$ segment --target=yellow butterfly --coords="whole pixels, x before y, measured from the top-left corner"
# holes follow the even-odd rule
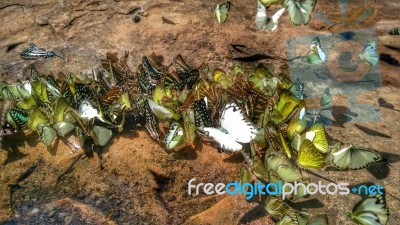
[[[319,151],[310,140],[306,139],[304,139],[301,144],[300,147],[298,155],[298,161],[299,165],[303,167],[310,168],[319,169],[325,167],[326,164],[324,156]]]

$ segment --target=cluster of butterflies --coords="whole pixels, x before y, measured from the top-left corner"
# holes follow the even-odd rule
[[[327,62],[328,58],[328,54],[325,49],[321,46],[320,40],[318,36],[317,36],[312,39],[311,45],[310,43],[309,48],[309,50],[306,56],[307,62],[312,64],[321,65]],[[375,41],[371,41],[367,43],[367,44],[359,55],[359,59],[363,62],[367,64],[371,67],[373,67],[377,64],[379,60],[379,56],[377,52],[376,45]]]
[[[257,0],[257,12],[255,20],[256,26],[257,29],[271,31],[276,29],[278,25],[278,19],[282,16],[284,12],[288,11],[291,23],[296,26],[304,24],[304,25],[308,24],[311,19],[311,14],[315,6],[316,0]],[[223,23],[227,20],[229,11],[231,6],[231,2],[224,2],[226,3],[218,4],[215,8],[214,13],[217,18],[219,24]],[[270,5],[280,4],[284,7],[280,9],[270,18],[267,14],[267,6],[269,9]]]
[[[304,87],[299,83],[294,83],[286,77],[273,74],[263,63],[247,70],[239,62],[228,72],[218,69],[211,70],[206,63],[197,68],[188,65],[180,54],[174,58],[174,70],[162,63],[162,58],[154,54],[142,57],[142,62],[134,73],[127,65],[128,54],[120,58],[115,54],[107,53],[105,58],[101,60],[102,68],[89,75],[57,74],[41,75],[34,67],[30,68],[32,75],[30,79],[9,84],[4,82],[0,82],[0,96],[2,100],[2,116],[3,128],[18,130],[27,129],[38,132],[41,140],[46,146],[51,146],[56,138],[74,132],[79,139],[81,148],[88,152],[92,152],[94,147],[106,145],[115,133],[134,129],[138,126],[143,126],[154,140],[163,143],[167,152],[176,151],[186,147],[194,147],[197,140],[202,139],[214,141],[217,149],[228,153],[241,152],[249,164],[244,170],[242,178],[250,181],[257,179],[265,183],[280,180],[286,182],[305,181],[301,173],[301,168],[322,169],[328,166],[343,170],[351,170],[364,168],[374,163],[384,162],[384,158],[376,151],[351,145],[341,149],[340,142],[330,149],[323,125],[316,123],[315,118],[308,128],[307,121],[308,114],[305,99],[297,92]],[[270,198],[267,202],[267,211],[283,224],[327,224],[326,216],[318,216],[310,218],[305,214],[292,209],[281,211],[287,204],[281,198]],[[356,221],[371,220],[370,214],[379,215],[380,224],[385,224],[384,219],[370,204],[378,202],[367,199],[354,209],[351,218]],[[332,98],[327,90],[321,98],[322,108],[332,103]],[[295,201],[306,196],[300,194],[292,196],[291,201]]]

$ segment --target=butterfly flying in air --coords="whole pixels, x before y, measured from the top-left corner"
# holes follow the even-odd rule
[[[307,57],[307,61],[308,63],[320,65],[325,63],[327,61],[328,55],[326,51],[321,47],[320,40],[318,36],[314,37],[309,47],[309,50],[306,57]]]
[[[373,67],[377,64],[379,60],[379,56],[377,53],[376,45],[375,41],[370,41],[365,47],[362,52],[359,56],[360,60],[366,63],[372,67]]]
[[[278,25],[278,21],[279,19],[285,11],[287,9],[283,8],[281,9],[276,12],[272,17],[268,17],[266,7],[259,1],[257,1],[257,12],[255,20],[256,26],[257,29],[262,30],[272,31],[276,29]]]
[[[248,143],[256,137],[257,130],[251,123],[246,120],[242,111],[235,103],[228,103],[224,108],[221,119],[221,128],[205,127],[204,128],[205,133],[219,143],[220,147],[225,150],[232,151],[238,151],[242,149],[242,145],[237,142]]]
[[[311,18],[311,14],[315,5],[316,0],[285,0],[284,2],[284,6],[287,7],[291,22],[295,25],[297,26],[302,24],[307,25],[309,22]]]
[[[231,3],[229,1],[221,4],[217,4],[216,9],[215,7],[214,13],[217,18],[219,24],[221,24],[225,22],[226,21],[228,17],[228,13],[230,9],[230,5]]]
[[[370,195],[356,204],[351,212],[348,214],[350,218],[359,224],[364,225],[386,225],[389,217],[389,210],[386,204],[385,197],[379,194],[375,195]]]

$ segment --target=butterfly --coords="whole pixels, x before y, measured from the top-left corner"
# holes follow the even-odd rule
[[[26,60],[37,59],[41,57],[43,58],[47,58],[55,56],[57,56],[61,58],[63,58],[63,57],[55,53],[56,52],[46,50],[42,48],[37,47],[35,44],[31,43],[27,49],[23,50],[20,54],[21,58]]]
[[[175,114],[165,107],[156,103],[150,99],[147,99],[148,103],[153,114],[161,121],[166,121],[170,119],[178,117],[177,118],[177,119],[179,118],[179,114]]]
[[[287,182],[292,182],[301,179],[301,175],[299,170],[293,165],[289,159],[284,156],[280,154],[270,154],[265,156],[265,164],[268,170],[274,170],[281,179]]]
[[[197,82],[199,79],[199,70],[191,67],[184,61],[181,55],[178,55],[175,59],[174,61],[177,75],[182,80],[183,80],[189,90],[191,90]]]
[[[9,111],[7,115],[7,121],[13,128],[17,130],[26,128],[28,120],[29,120],[29,114],[30,114],[28,110],[21,108],[17,106],[13,106]]]
[[[167,150],[170,150],[175,148],[181,145],[184,141],[184,130],[182,126],[177,122],[176,121],[172,121],[169,128],[164,140],[164,143]]]
[[[98,112],[98,110],[93,107],[91,103],[87,100],[83,100],[80,104],[79,109],[79,114],[81,118],[85,119],[90,120],[94,118],[98,118],[100,121],[105,122],[104,120]]]
[[[276,29],[278,25],[278,21],[279,19],[285,11],[287,9],[283,8],[281,9],[276,12],[272,17],[268,17],[267,14],[267,12],[265,6],[259,1],[257,1],[257,12],[255,20],[256,26],[257,29],[262,30],[272,31]]]
[[[314,37],[309,47],[309,50],[306,57],[307,58],[307,62],[312,64],[321,65],[325,63],[327,61],[328,55],[327,53],[321,46],[320,40],[318,36]]]
[[[379,59],[379,55],[377,53],[376,45],[375,41],[370,41],[365,47],[362,52],[359,56],[360,60],[373,67],[374,66],[378,63]]]
[[[308,168],[320,169],[324,167],[325,167],[326,163],[324,157],[311,141],[307,139],[303,139],[301,143],[298,153],[298,162],[300,166]]]
[[[359,224],[364,225],[386,225],[389,218],[389,210],[386,203],[384,196],[378,194],[376,195],[370,195],[366,198],[358,202],[354,207],[351,213],[348,214],[350,218]]]
[[[212,119],[208,111],[207,107],[206,98],[203,98],[194,102],[194,115],[195,123],[196,127],[201,129],[205,127],[216,127],[216,125]]]
[[[112,136],[112,131],[106,128],[99,126],[94,126],[90,132],[91,137],[92,137],[95,144],[101,146],[105,146],[111,138]]]
[[[50,146],[53,141],[55,138],[57,134],[56,130],[49,125],[47,124],[43,124],[41,123],[37,125],[37,130],[39,134],[40,138],[42,141],[46,146]]]
[[[365,168],[371,164],[381,162],[386,160],[379,153],[371,149],[364,148],[358,147],[351,145],[340,150],[340,142],[333,147],[331,152],[328,156],[330,161],[332,165],[342,170],[355,170]]]
[[[270,6],[276,4],[277,4],[282,1],[280,0],[259,0],[265,7]]]
[[[316,0],[285,0],[284,2],[284,6],[287,7],[292,24],[296,25],[297,26],[302,24],[307,25],[309,22],[311,18],[311,13],[315,5]]]
[[[217,4],[216,9],[215,7],[214,13],[217,18],[219,24],[223,23],[227,20],[228,16],[228,11],[229,13],[231,3],[229,1],[221,4]]]
[[[308,220],[308,218],[307,213],[301,212],[291,212],[283,216],[281,221],[279,221],[278,225],[300,225],[298,224],[305,225],[328,225],[328,219],[326,215],[327,214],[320,214],[315,216]]]
[[[290,88],[290,92],[296,97],[301,100],[304,99],[305,95],[304,94],[304,84],[300,82],[301,81],[297,78],[298,79],[294,82]]]
[[[144,110],[145,122],[145,126],[148,131],[153,139],[158,141],[160,138],[159,132],[158,121],[157,117],[152,113],[151,108],[148,101],[146,100],[144,103]]]
[[[328,151],[329,146],[328,145],[328,141],[326,137],[326,132],[325,134],[324,126],[321,124],[315,124],[303,135],[302,139],[306,139],[310,140],[319,151],[323,153],[327,153]]]
[[[63,137],[64,136],[73,130],[74,130],[75,126],[74,124],[67,122],[59,122],[52,125],[52,127],[56,130],[58,135]]]
[[[266,211],[272,216],[277,219],[281,219],[290,209],[289,207],[282,199],[269,195],[267,198]]]
[[[249,122],[245,118],[241,109],[234,103],[230,103],[225,105],[221,118],[221,126],[219,129],[212,127],[204,127],[204,130],[208,136],[212,138],[219,143],[220,147],[225,150],[232,151],[238,151],[242,149],[242,145],[237,142],[248,143],[255,138],[257,133],[257,129]]]

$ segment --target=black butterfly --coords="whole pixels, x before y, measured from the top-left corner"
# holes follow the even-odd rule
[[[176,72],[179,78],[182,80],[189,90],[191,90],[195,84],[196,84],[199,79],[199,70],[195,68],[193,68],[187,65],[187,64],[183,59],[181,55],[179,55],[175,58],[175,62]]]
[[[159,133],[158,120],[156,116],[152,113],[151,109],[147,100],[144,103],[144,110],[145,122],[145,126],[148,131],[153,139],[159,141],[160,137]]]
[[[210,127],[216,127],[216,125],[212,119],[207,109],[206,103],[204,99],[201,99],[194,102],[194,111],[195,125],[197,128]]]
[[[37,47],[35,44],[31,43],[28,48],[21,52],[20,55],[22,59],[28,60],[42,58],[47,58],[55,56],[57,56],[61,58],[63,58],[63,57],[55,53],[56,52],[46,50],[42,48]]]

